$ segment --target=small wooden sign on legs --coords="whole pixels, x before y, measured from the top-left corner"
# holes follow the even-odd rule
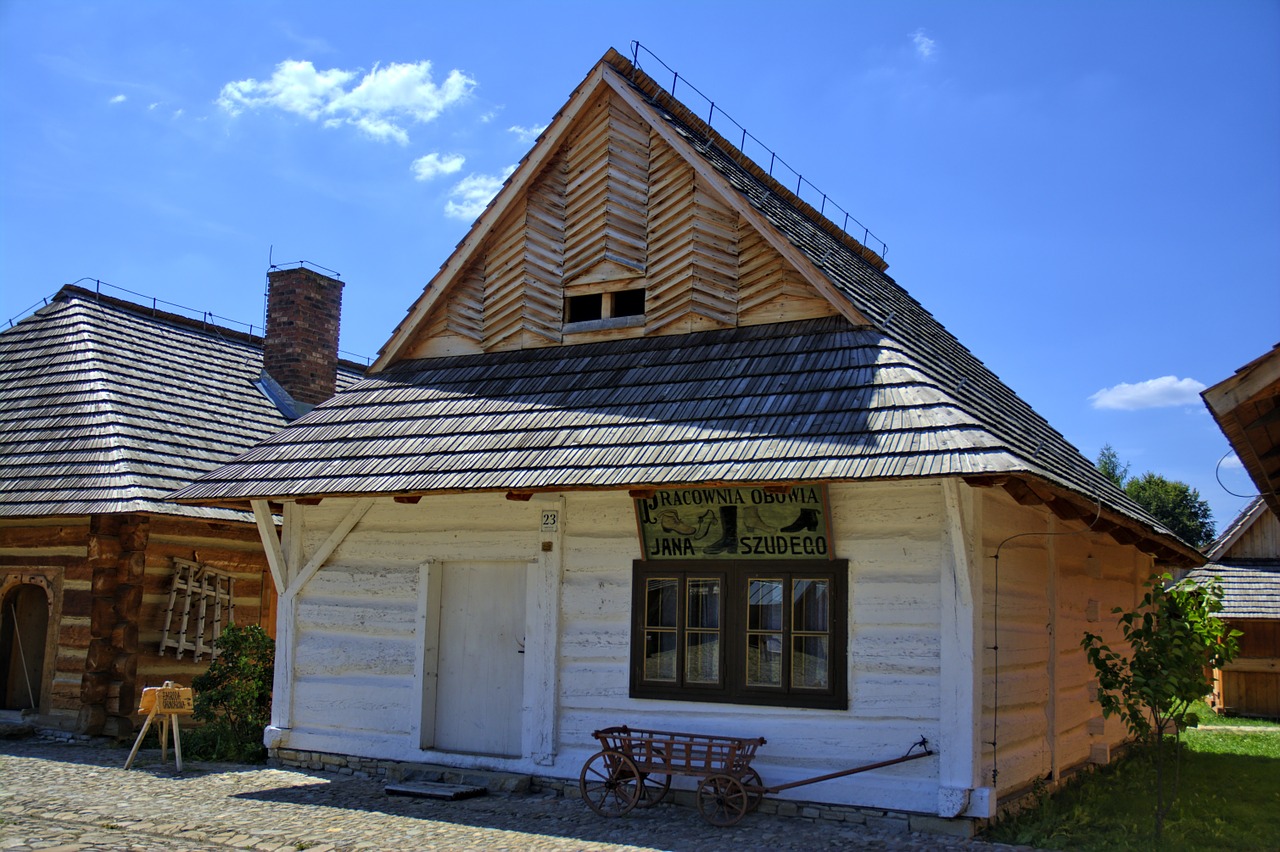
[[[162,687],[144,688],[137,712],[148,714],[123,768],[129,769],[149,728],[157,715],[161,716],[161,732],[160,737],[162,761],[167,759],[167,741],[171,725],[177,772],[183,769],[178,716],[193,715],[194,711],[192,688],[175,685],[172,681],[166,681]]]

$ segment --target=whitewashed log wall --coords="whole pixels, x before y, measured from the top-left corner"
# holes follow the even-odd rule
[[[1105,756],[1125,735],[1118,721],[1103,722],[1091,690],[1093,678],[1078,644],[1086,628],[1117,640],[1113,607],[1134,605],[1151,559],[1107,538],[1079,532],[1041,509],[1019,506],[1003,491],[939,481],[831,485],[835,554],[850,563],[848,712],[630,699],[628,695],[632,560],[639,554],[631,499],[623,492],[578,493],[521,503],[495,495],[428,496],[415,506],[379,499],[297,596],[292,689],[276,690],[290,702],[272,744],[365,756],[511,769],[572,778],[596,747],[591,731],[615,724],[768,738],[755,764],[769,784],[782,783],[898,756],[923,734],[942,755],[790,792],[793,798],[942,813],[950,790],[954,814],[985,815],[991,806],[992,739],[1001,796]],[[461,561],[507,561],[529,577],[523,744],[519,758],[486,757],[436,752],[431,746],[431,668],[425,661],[432,565]],[[308,560],[355,503],[330,498],[317,507],[302,507],[300,562]],[[559,511],[559,532],[540,532],[542,511]],[[995,552],[1000,548],[997,630]],[[963,604],[969,595],[982,610]]]
[[[415,506],[380,499],[299,593],[296,614],[292,690],[283,690],[291,705],[272,738],[275,745],[376,757],[427,760],[576,777],[583,761],[597,749],[591,731],[614,724],[768,738],[756,764],[768,783],[780,783],[898,756],[923,735],[939,744],[941,707],[940,576],[951,557],[942,482],[838,486],[831,487],[836,554],[850,560],[849,711],[808,710],[630,699],[628,693],[631,567],[638,550],[632,500],[623,492],[567,494],[558,535],[539,532],[541,513],[555,501],[510,502],[499,495],[427,497]],[[555,662],[544,674],[526,672],[526,713],[549,714],[550,737],[539,743],[540,722],[526,726],[525,755],[514,759],[445,754],[425,749],[420,671],[424,565],[463,559],[531,564],[531,576],[545,581],[529,600],[558,587],[551,614],[530,612],[530,626],[560,624],[554,635],[529,634],[530,655]],[[795,798],[934,812],[938,802],[938,757],[792,791]],[[302,507],[300,562],[306,562],[355,502],[327,498],[320,506]]]
[[[1001,489],[983,489],[984,648],[988,649],[984,658],[983,781],[990,786],[993,763],[997,773],[995,785],[1002,799],[1027,788],[1038,779],[1054,781],[1088,761],[1106,762],[1112,748],[1126,738],[1123,726],[1117,719],[1103,720],[1096,698],[1095,676],[1079,644],[1086,630],[1103,636],[1115,648],[1122,641],[1112,608],[1131,609],[1142,597],[1141,585],[1155,568],[1152,559],[1135,548],[1118,545],[1109,537],[1086,532],[1087,522],[1062,523],[1042,507],[1020,506]],[[998,575],[994,557],[999,550]]]

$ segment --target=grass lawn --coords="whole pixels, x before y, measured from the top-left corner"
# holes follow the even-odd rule
[[[988,830],[988,840],[1029,845],[1049,849],[1094,850],[1158,849],[1163,850],[1272,850],[1280,848],[1280,727],[1272,723],[1217,717],[1204,707],[1202,727],[1184,732],[1180,784],[1175,802],[1165,819],[1162,842],[1154,842],[1155,766],[1150,752],[1137,752],[1110,766],[1083,775],[1057,794],[1043,798],[1037,806]]]

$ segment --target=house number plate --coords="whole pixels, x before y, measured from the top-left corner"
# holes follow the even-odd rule
[[[544,511],[541,512],[541,523],[540,532],[558,532],[558,511]]]

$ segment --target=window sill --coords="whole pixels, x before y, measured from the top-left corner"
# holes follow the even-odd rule
[[[848,695],[819,695],[742,693],[727,695],[722,692],[689,688],[683,689],[664,689],[652,687],[632,688],[629,692],[629,698],[638,699],[694,702],[713,705],[768,706],[801,709],[847,711],[849,707]]]
[[[573,334],[643,326],[646,318],[642,315],[609,318],[571,323],[565,323],[562,328],[562,332],[567,335]]]

